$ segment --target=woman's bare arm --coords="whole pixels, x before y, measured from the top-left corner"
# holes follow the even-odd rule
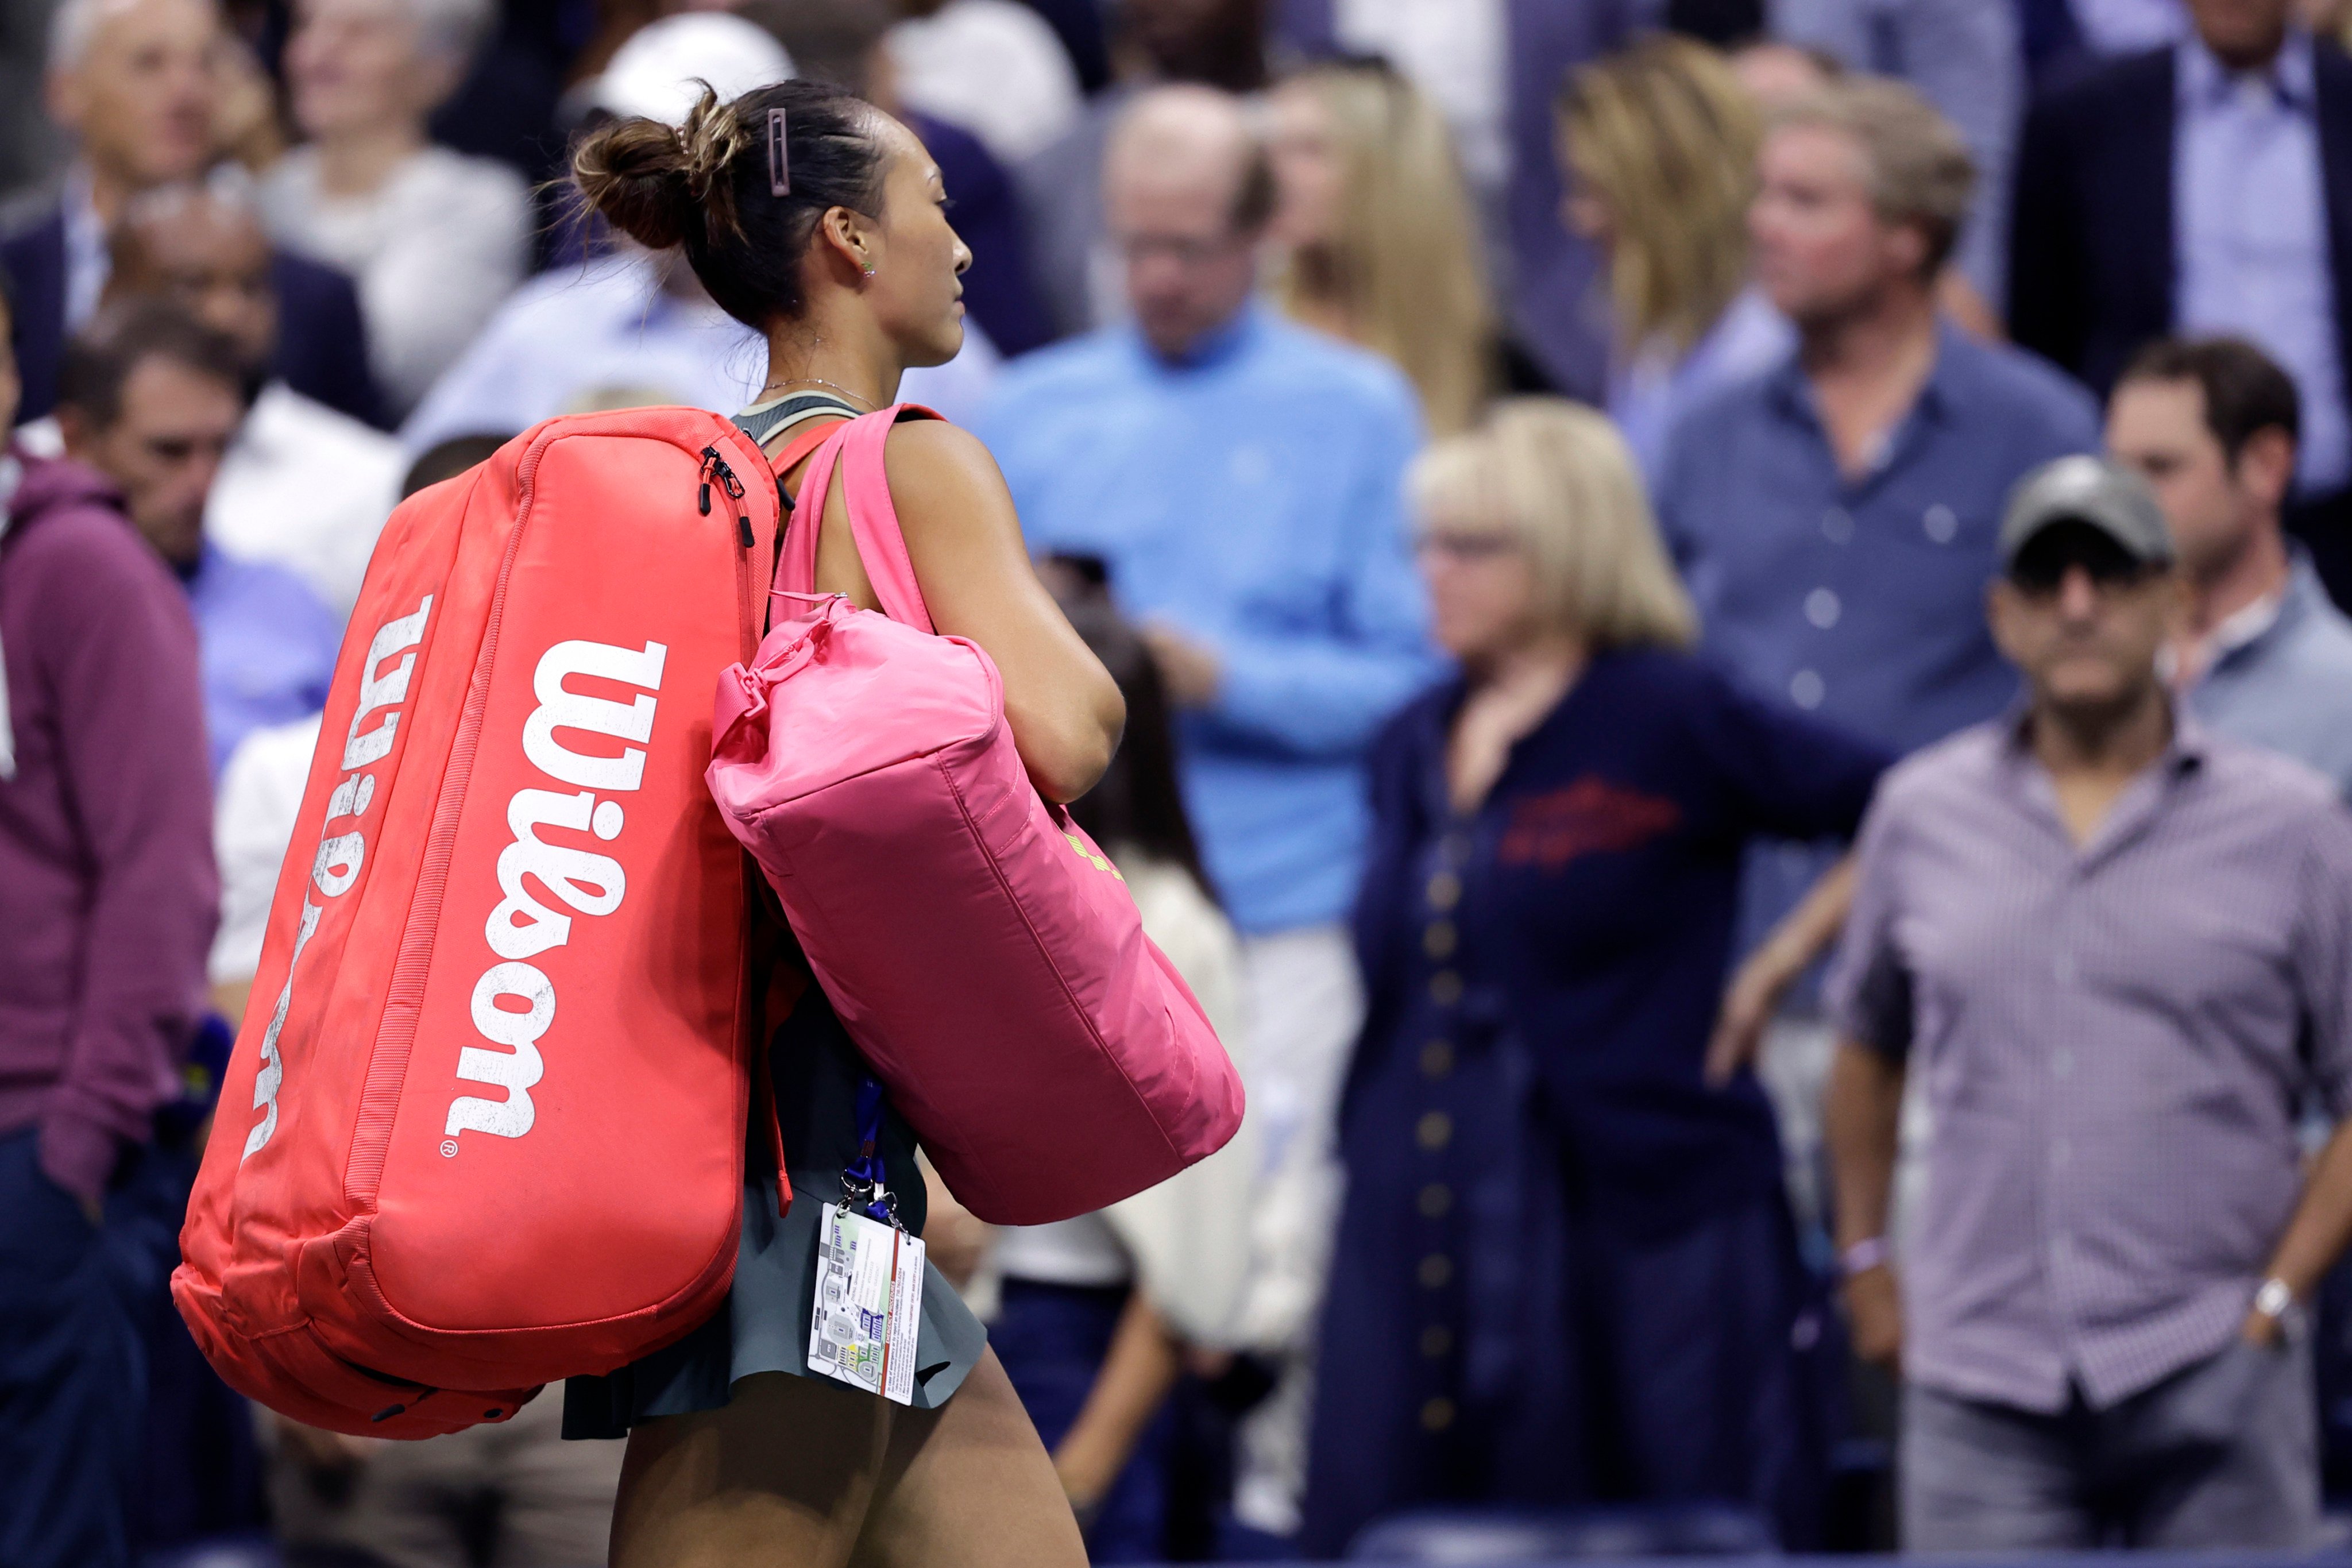
[[[1011,497],[991,455],[974,436],[941,421],[909,421],[892,429],[886,447],[886,466],[895,507],[921,590],[938,631],[968,638],[987,651],[1003,678],[1007,718],[1022,760],[1042,795],[1058,803],[1076,799],[1091,788],[1108,766],[1124,726],[1124,703],[1114,681],[1070,626],[1033,570]],[[877,603],[853,545],[838,488],[829,493],[818,556],[819,589],[843,593],[870,609]]]

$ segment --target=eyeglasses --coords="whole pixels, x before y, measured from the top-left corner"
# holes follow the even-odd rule
[[[1417,556],[1442,555],[1464,564],[1479,563],[1519,552],[1521,542],[1511,534],[1488,531],[1427,531],[1416,536],[1412,544]]]
[[[2027,598],[2054,598],[2071,572],[2081,568],[2095,589],[2104,594],[2130,589],[2161,574],[2163,568],[2135,556],[2104,531],[2078,521],[2068,521],[2052,525],[2030,540],[2012,561],[2007,574],[2010,582]]]

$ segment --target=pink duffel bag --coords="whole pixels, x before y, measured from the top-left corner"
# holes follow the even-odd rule
[[[761,866],[836,1013],[960,1202],[990,1223],[1040,1224],[1094,1210],[1153,1185],[1219,1149],[1239,1127],[1244,1101],[1238,1076],[1189,987],[1145,934],[1119,873],[1062,809],[1039,796],[1016,753],[995,665],[969,639],[935,635],[899,530],[884,468],[884,441],[898,418],[928,415],[900,405],[841,425],[813,456],[778,567],[774,623],[750,668],[732,666],[719,679],[708,783],[730,829]],[[817,530],[833,483],[842,484],[855,542],[885,614],[814,594]]]

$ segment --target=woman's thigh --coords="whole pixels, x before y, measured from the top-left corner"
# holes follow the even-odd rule
[[[725,1408],[642,1422],[630,1434],[614,1512],[609,1562],[615,1568],[844,1568],[857,1542],[891,1444],[892,1415],[905,1413],[871,1394],[810,1377],[772,1372],[743,1378]]]
[[[992,1351],[940,1411],[913,1411],[825,1381],[778,1373],[744,1378],[724,1409],[643,1422],[631,1434],[614,1513],[611,1553],[613,1568],[1082,1568],[1087,1559],[1075,1521],[1045,1450]]]
[[[932,1412],[898,1411],[879,1482],[854,1561],[858,1568],[1085,1568],[1087,1559],[1081,1534],[1047,1453],[992,1349],[985,1353],[945,1407]]]

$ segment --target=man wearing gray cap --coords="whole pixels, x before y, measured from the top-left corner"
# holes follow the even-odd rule
[[[1995,641],[2026,679],[2019,709],[1914,755],[1886,775],[1859,839],[1856,898],[1827,990],[1840,1035],[1826,1116],[1855,1347],[1904,1373],[1900,1511],[1910,1551],[2070,1549],[2113,1543],[2175,1549],[2305,1548],[2318,1523],[2315,1414],[2303,1303],[2352,1233],[2352,1138],[2339,1129],[2305,1177],[2296,1110],[2310,1097],[2339,1114],[2352,1097],[2352,819],[2330,782],[2291,760],[2202,733],[2170,700],[2157,658],[2186,606],[2165,517],[2137,475],[2081,456],[2036,469],[2010,501],[1988,605]],[[1885,1230],[1906,1067],[1916,1055],[1933,1121],[1922,1197],[1905,1225],[1899,1289]]]

